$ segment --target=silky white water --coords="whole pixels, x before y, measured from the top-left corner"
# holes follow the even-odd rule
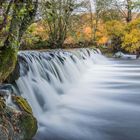
[[[20,77],[16,82],[18,89],[16,91],[28,100],[33,109],[34,114],[38,121],[38,131],[33,140],[140,140],[140,62],[133,60],[109,60],[96,51],[89,49],[82,49],[71,52],[60,50],[52,52],[19,52],[20,62]]]

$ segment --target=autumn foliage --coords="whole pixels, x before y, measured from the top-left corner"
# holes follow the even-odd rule
[[[94,27],[96,23],[96,19],[94,14],[93,13],[93,18],[91,22],[90,14],[88,13],[83,13],[85,14],[75,15],[75,16],[71,26],[67,32],[65,42],[64,40],[64,45],[67,44],[75,44],[81,42],[92,42],[99,47],[101,46],[105,46],[110,49],[110,47],[113,52],[122,51],[123,51],[131,53],[135,53],[139,51],[140,49],[140,18],[136,18],[131,21],[128,23],[125,21],[117,18],[116,20],[108,20],[100,19],[98,22],[97,29],[95,33]],[[32,24],[28,29],[24,35],[22,39],[22,48],[27,49],[31,48],[35,49],[50,48],[47,46],[47,42],[49,39],[49,30],[47,24],[46,26],[46,21],[41,20],[41,21]]]
[[[110,39],[112,42],[111,44],[113,48],[117,47],[117,49],[122,49],[128,52],[133,53],[137,53],[135,52],[139,51],[140,47],[140,18],[137,18],[137,19],[130,21],[132,22],[127,23],[120,21],[110,21],[107,23],[106,24],[106,29],[110,38]]]

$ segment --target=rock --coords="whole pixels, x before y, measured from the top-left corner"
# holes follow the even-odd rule
[[[27,75],[28,71],[29,71],[29,67],[28,64],[25,59],[22,55],[18,55],[17,61],[14,69],[13,70],[5,80],[4,82],[7,83],[12,83],[13,84],[17,79],[18,81],[19,77],[21,77]],[[22,71],[20,71],[20,70],[20,62],[22,65],[22,69],[21,67]]]
[[[1,95],[0,98],[0,134],[0,140],[31,140],[34,135],[36,134],[37,128],[37,122],[34,116],[33,115],[32,110],[30,106],[26,100],[26,99],[23,98],[19,96],[13,95],[12,96],[12,101],[15,106],[8,106],[6,103],[6,97],[3,95]],[[18,107],[15,107],[16,106]]]
[[[20,118],[19,124],[21,127],[20,128],[22,133],[24,137],[24,140],[31,140],[36,133],[37,129],[37,123],[36,119],[31,115],[33,114],[28,114],[27,112],[23,112],[23,113]]]
[[[4,93],[2,94],[4,94],[5,91],[5,94],[9,94],[8,93],[12,94],[14,90],[12,85],[10,84],[2,84],[4,85],[0,85],[0,94]]]
[[[12,73],[8,76],[4,82],[7,83],[14,83],[16,79],[17,80],[20,76],[20,67],[18,62],[17,62],[15,67]]]
[[[1,83],[6,80],[6,79],[9,75],[14,70],[17,59],[17,49],[13,48],[7,48],[5,47],[4,49],[0,48],[0,83]]]
[[[116,58],[129,59],[136,59],[136,55],[128,54],[123,54],[125,53],[118,51],[120,52],[115,53],[114,56]]]
[[[28,114],[32,114],[32,112],[33,114],[32,109],[28,103],[26,99],[22,98],[19,96],[12,96],[12,101],[17,105],[20,110],[28,113]]]
[[[0,138],[3,140],[8,140],[8,132],[6,128],[1,125],[0,126]]]

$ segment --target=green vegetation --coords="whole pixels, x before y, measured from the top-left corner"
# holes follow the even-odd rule
[[[48,28],[48,46],[51,48],[61,48],[64,43],[68,29],[69,24],[70,26],[71,20],[71,16],[74,10],[78,8],[80,6],[73,0],[54,0],[56,1],[50,0],[46,1],[44,0],[42,4],[42,12],[44,16],[43,16],[45,23],[46,21],[46,25]]]
[[[34,3],[32,0],[27,0],[24,2],[19,0],[17,1],[9,0],[11,1],[5,0],[2,2],[0,2],[0,13],[1,11],[0,20],[0,38],[1,36],[0,45],[0,82],[4,81],[7,77],[13,70],[15,66],[17,57],[17,51],[20,45],[21,38],[28,27],[32,22],[36,12],[38,5],[38,0]]]
[[[21,49],[47,49],[51,48],[76,47],[88,47],[88,44],[98,46],[105,46],[113,52],[120,51],[124,51],[132,53],[136,53],[139,49],[139,28],[140,12],[139,14],[140,1],[138,0],[133,1],[129,0],[124,0],[120,2],[116,0],[93,0],[94,4],[95,5],[91,4],[89,0],[78,2],[71,0],[54,1],[52,0],[42,0],[39,11],[42,15],[41,19],[31,25],[23,36],[22,41]],[[79,45],[83,43],[85,45]],[[85,9],[83,11],[80,9]]]

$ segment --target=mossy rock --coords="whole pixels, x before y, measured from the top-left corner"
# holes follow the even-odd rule
[[[10,73],[10,75],[5,79],[4,83],[10,83],[14,84],[17,79],[18,81],[18,79],[20,76],[20,66],[18,60],[17,61],[15,67],[12,73]]]
[[[0,83],[4,81],[14,69],[16,64],[17,58],[17,54],[18,50],[14,48],[3,48],[5,49],[0,49]]]
[[[26,99],[25,99],[20,96],[12,96],[12,101],[15,102],[13,103],[17,105],[21,112],[22,111],[27,112],[29,114],[33,114],[32,109]]]
[[[0,96],[0,131],[3,133],[0,133],[0,140],[31,140],[36,133],[37,131],[37,121],[35,117],[33,115],[32,110],[30,106],[27,101],[23,98],[19,96],[13,95],[12,96],[12,100],[15,106],[8,106],[5,102],[4,96]]]
[[[35,118],[30,114],[26,113],[28,112],[23,112],[23,114],[20,119],[20,122],[19,123],[21,127],[20,128],[23,133],[24,137],[24,140],[31,140],[36,133],[37,131],[36,127],[37,129],[37,122]]]
[[[20,96],[12,96],[12,100],[15,105],[19,108],[22,113],[21,117],[20,115],[19,124],[21,132],[23,132],[22,136],[23,134],[24,136],[24,140],[29,140],[36,134],[37,128],[37,122],[35,118],[34,119],[32,109],[27,101],[27,100]]]

